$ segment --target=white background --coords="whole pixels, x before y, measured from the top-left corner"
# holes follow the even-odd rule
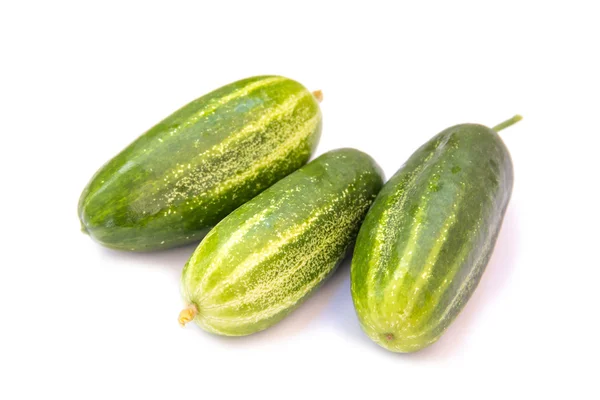
[[[0,8],[1,243],[0,262],[0,398],[125,399],[242,398],[522,398],[599,398],[599,219],[600,43],[597,2],[563,1],[330,2],[166,2],[161,6],[145,2],[3,2]],[[372,155],[390,177],[417,147],[444,128],[469,121],[493,126],[519,112],[525,119],[502,134],[513,158],[516,177],[512,200],[492,259],[473,298],[438,343],[416,354],[391,354],[372,343],[361,331],[350,299],[348,261],[323,288],[284,321],[263,333],[236,339],[211,336],[193,325],[180,329],[176,318],[183,304],[179,294],[179,272],[195,246],[152,254],[131,254],[103,249],[80,232],[76,212],[79,194],[94,172],[138,135],[187,102],[232,81],[259,74],[282,74],[323,92],[324,130],[317,154],[339,147],[356,147]]]

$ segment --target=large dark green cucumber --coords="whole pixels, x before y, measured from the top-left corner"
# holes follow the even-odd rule
[[[391,351],[412,352],[423,348],[437,340],[462,309],[476,287],[491,255],[512,190],[513,180],[513,168],[509,153],[496,131],[518,121],[518,116],[492,129],[476,124],[458,125],[445,130],[418,149],[382,189],[367,216],[358,236],[351,269],[351,288],[354,305],[362,327],[372,340]]]
[[[260,76],[239,81],[220,88],[188,104],[159,123],[136,140],[99,170],[82,193],[79,204],[79,215],[83,229],[101,244],[118,249],[141,251],[172,247],[200,240],[207,231],[229,213],[271,185],[300,167],[308,161],[319,139],[321,128],[321,114],[317,99],[298,82],[279,76]]]
[[[189,306],[180,314],[180,322],[184,324],[192,320],[209,332],[232,336],[247,335],[267,328],[283,318],[333,272],[354,238],[369,207],[383,184],[380,169],[368,155],[353,149],[341,149],[326,153],[277,183],[226,217],[205,237],[184,268],[182,276],[182,295]]]

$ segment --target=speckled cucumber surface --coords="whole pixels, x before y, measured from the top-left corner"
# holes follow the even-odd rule
[[[226,217],[205,237],[184,268],[181,281],[184,300],[187,306],[180,315],[180,323],[184,324],[193,320],[202,328],[213,333],[233,336],[248,335],[262,330],[278,322],[299,304],[333,272],[353,240],[367,211],[383,184],[382,172],[371,157],[355,149],[339,149],[324,154],[277,183]]]
[[[214,91],[188,104],[159,123],[137,139],[100,169],[93,177],[81,195],[78,212],[82,227],[93,239],[106,246],[123,250],[142,251],[162,249],[200,240],[223,217],[308,161],[318,142],[321,130],[321,114],[317,97],[297,82],[280,76],[259,76],[232,83]]]
[[[517,116],[491,129],[477,124],[462,124],[444,130],[418,149],[382,189],[365,219],[357,239],[351,269],[351,291],[356,311],[363,329],[373,341],[385,348],[397,352],[411,352],[419,350],[436,341],[464,307],[477,285],[492,253],[511,194],[513,182],[513,168],[509,152],[496,132],[521,119]]]

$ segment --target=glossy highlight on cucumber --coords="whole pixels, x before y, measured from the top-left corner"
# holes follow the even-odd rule
[[[322,119],[317,98],[299,83],[281,76],[258,76],[229,84],[193,101],[160,122],[137,139],[106,164],[94,175],[80,197],[78,212],[83,230],[99,243],[112,248],[134,251],[145,251],[169,248],[200,240],[211,228],[232,211],[306,163],[317,145],[320,136]]]
[[[411,352],[419,350],[435,342],[461,311],[478,284],[492,253],[512,191],[513,181],[513,166],[508,150],[496,132],[518,121],[521,117],[517,116],[491,129],[478,124],[464,124],[451,127],[438,134],[416,151],[382,189],[366,217],[357,239],[351,269],[351,289],[354,305],[362,328],[372,340],[384,348],[396,352]]]

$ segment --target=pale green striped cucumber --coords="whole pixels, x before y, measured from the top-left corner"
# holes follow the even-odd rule
[[[184,268],[182,276],[182,294],[188,306],[180,315],[180,323],[185,324],[193,319],[202,328],[213,333],[232,336],[246,335],[263,330],[281,320],[302,301],[334,271],[357,232],[365,214],[382,185],[382,173],[371,157],[355,149],[339,149],[324,154],[277,183],[226,217],[205,237]]]
[[[477,285],[491,255],[511,193],[513,181],[513,168],[509,153],[496,131],[520,120],[518,116],[492,129],[476,124],[458,125],[445,130],[418,149],[382,189],[365,219],[357,239],[351,270],[351,288],[354,304],[362,327],[372,340],[387,349],[399,352],[412,352],[423,348],[436,341],[462,309]]]
[[[229,213],[277,181],[304,165],[309,159],[318,142],[321,130],[321,114],[317,98],[297,82],[280,76],[258,76],[227,85],[191,102],[156,125],[132,143],[97,172],[82,193],[79,204],[79,215],[83,230],[103,245],[118,249],[138,251],[162,249],[200,240],[207,231]]]

